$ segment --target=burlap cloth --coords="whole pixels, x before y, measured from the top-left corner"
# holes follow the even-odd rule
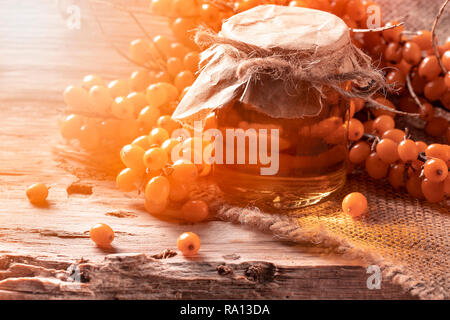
[[[238,223],[272,233],[276,237],[301,243],[308,243],[328,248],[350,258],[360,258],[364,263],[377,265],[381,268],[384,278],[400,285],[412,295],[424,299],[450,299],[450,211],[448,201],[440,204],[432,204],[412,198],[404,191],[396,191],[385,181],[378,181],[370,178],[364,172],[360,171],[350,175],[344,188],[321,203],[281,215],[262,211],[247,204],[236,206],[227,204],[218,188],[210,181],[203,181],[194,192],[194,196],[208,201],[211,207],[216,210],[218,219]],[[436,13],[442,2],[437,0],[393,1],[383,0],[377,2],[382,4],[384,17],[405,21],[407,30],[430,29]],[[361,192],[368,198],[369,208],[368,213],[357,219],[353,219],[342,212],[341,203],[345,195],[356,191]],[[450,13],[446,13],[440,21],[438,35],[448,36],[450,21]],[[424,139],[417,130],[416,137]]]

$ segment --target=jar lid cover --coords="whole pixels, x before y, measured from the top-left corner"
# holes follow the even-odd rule
[[[338,17],[327,12],[307,8],[271,5],[261,5],[233,16],[224,22],[220,33],[223,37],[234,40],[247,43],[265,49],[272,49],[276,47],[287,50],[305,50],[314,49],[327,51],[342,47],[350,42],[349,29],[345,22]]]

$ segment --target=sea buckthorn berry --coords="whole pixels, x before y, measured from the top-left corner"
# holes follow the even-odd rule
[[[411,84],[413,89],[416,94],[422,94],[424,90],[425,84],[426,86],[427,81],[419,75],[417,68],[415,68],[411,73]]]
[[[191,86],[195,79],[195,78],[192,72],[188,70],[184,70],[180,72],[175,76],[174,83],[175,85],[179,91],[180,92],[182,92],[186,87]]]
[[[159,52],[163,54],[166,58],[170,57],[171,47],[171,41],[166,37],[162,35],[158,35],[153,38],[153,42]]]
[[[163,213],[166,209],[168,204],[168,201],[167,200],[162,202],[154,202],[150,200],[146,199],[145,202],[145,208],[148,213],[156,215]]]
[[[434,56],[428,56],[423,59],[419,66],[418,71],[419,75],[424,79],[427,81],[430,81],[436,78],[441,72],[441,70],[437,57],[433,55]]]
[[[366,170],[370,177],[374,178],[375,179],[380,179],[385,178],[388,173],[389,168],[389,164],[381,160],[381,159],[376,152],[372,152],[366,160],[365,162],[365,166]]]
[[[364,5],[362,1],[360,0],[349,0],[347,3],[345,12],[349,18],[355,21],[363,21],[366,16],[366,10]]]
[[[399,43],[395,42],[390,42],[387,46],[384,53],[384,58],[388,61],[392,63],[399,63],[402,59],[402,47]]]
[[[150,132],[149,137],[149,141],[150,145],[156,145],[160,146],[162,143],[168,139],[169,139],[169,134],[166,129],[160,128],[155,128]]]
[[[143,160],[145,150],[139,146],[130,144],[129,145],[125,145],[121,150],[120,155],[120,157],[125,166],[134,170],[138,172],[142,172],[146,169],[145,168]]]
[[[364,132],[364,127],[362,123],[357,119],[355,118],[353,118],[349,120],[348,127],[348,136],[349,140],[353,141],[357,141],[363,136]]]
[[[186,221],[190,222],[194,222],[194,223],[203,221],[207,218],[209,213],[209,209],[207,203],[201,200],[189,200],[183,205],[181,209],[183,218]]]
[[[382,35],[386,42],[399,42],[401,38],[401,35],[404,30],[403,26],[393,28],[382,31]],[[400,23],[397,21],[392,21],[385,24],[385,28],[386,27],[392,26],[398,24]]]
[[[392,140],[385,138],[387,139],[383,139],[377,144],[376,149],[376,151],[380,159],[385,162],[389,164],[394,162],[398,160],[399,159],[398,150],[397,152],[398,147],[397,143]]]
[[[422,181],[421,185],[421,189],[424,196],[427,201],[431,203],[435,203],[439,202],[443,200],[445,195],[444,187],[444,183],[443,181],[439,182],[434,182],[426,178]]]
[[[400,91],[405,87],[406,79],[405,75],[402,71],[398,70],[391,70],[386,76],[386,83],[393,86],[393,90],[396,91]]]
[[[200,248],[201,244],[200,238],[195,233],[191,232],[185,232],[180,235],[177,240],[177,245],[178,249],[182,252],[183,255],[188,256],[196,255]]]
[[[79,138],[78,138],[81,146],[85,149],[89,150],[93,150],[97,148],[100,144],[100,140],[101,138],[97,126],[92,124],[87,124],[83,126],[82,125],[80,132]]]
[[[392,140],[397,143],[399,143],[405,139],[406,135],[406,134],[403,130],[397,129],[393,128],[395,129],[390,129],[386,131],[382,134],[382,139],[386,139],[385,138]]]
[[[396,189],[405,186],[405,182],[406,178],[405,173],[405,165],[400,163],[398,164],[393,164],[389,170],[388,180],[391,185],[392,186]]]
[[[433,158],[426,161],[423,168],[423,172],[426,178],[430,180],[432,182],[440,182],[444,181],[447,177],[448,173],[448,168],[445,162],[442,160],[438,158]]]
[[[431,144],[426,148],[425,153],[426,157],[431,158],[437,158],[442,160],[449,164],[450,160],[450,147],[449,145],[437,144]]]
[[[185,55],[183,62],[185,69],[189,70],[193,73],[197,72],[197,71],[199,68],[200,59],[200,55],[199,52],[195,51],[192,51]],[[205,5],[210,5],[208,4],[202,4]]]
[[[166,88],[162,84],[162,83],[151,84],[147,89],[146,94],[147,101],[149,105],[150,106],[155,107],[159,107],[169,101],[167,92]]]
[[[172,57],[167,60],[167,70],[172,77],[174,77],[185,68],[181,60],[175,57]]]
[[[363,141],[360,141],[357,143],[350,149],[349,154],[349,161],[354,164],[360,164],[364,162],[367,158],[371,152],[370,147],[367,143]]]
[[[74,86],[68,86],[65,90],[63,94],[64,102],[71,108],[78,110],[88,109],[90,105],[89,103],[88,94],[86,90],[80,87]]]
[[[447,90],[441,97],[439,100],[442,104],[445,109],[449,111],[450,111],[450,90]]]
[[[421,187],[422,180],[420,177],[420,173],[421,172],[417,171],[411,174],[408,178],[405,185],[408,193],[413,197],[419,199],[423,199],[424,197]]]
[[[112,104],[113,100],[109,92],[108,88],[104,87],[104,86],[95,85],[90,88],[88,98],[90,103],[93,107],[95,112],[102,113],[106,113],[110,108]]]
[[[365,133],[372,134],[376,131],[375,130],[373,127],[374,120],[368,120],[363,123],[364,127]]]
[[[395,122],[393,118],[387,115],[383,115],[379,116],[374,120],[373,127],[377,134],[381,135],[388,130],[393,129],[395,125]]]
[[[140,125],[144,130],[148,131],[152,129],[156,124],[157,120],[160,116],[160,111],[158,107],[152,106],[147,106],[141,110],[138,116],[138,121]]]
[[[422,31],[418,31],[416,35],[413,36],[411,40],[417,44],[418,44],[422,51],[423,50],[424,51],[429,49],[432,48],[432,35],[430,31],[426,30],[420,30]]]
[[[124,192],[128,192],[133,191],[137,189],[137,185],[136,185],[139,180],[140,176],[135,170],[129,168],[125,168],[117,175],[116,180],[117,187],[122,191]]]
[[[181,142],[177,139],[169,138],[161,144],[161,148],[166,152],[170,160],[172,161],[171,157],[172,155],[172,149]],[[180,155],[179,155],[180,157],[182,156]]]
[[[175,180],[171,177],[169,177],[170,187],[169,199],[172,201],[178,202],[183,201],[187,199],[189,195],[189,184]]]
[[[440,137],[444,136],[449,126],[448,120],[442,117],[435,117],[430,120],[427,123],[425,127],[425,132],[430,135],[434,137]]]
[[[440,99],[443,94],[447,91],[447,88],[445,84],[445,79],[442,77],[437,77],[426,84],[424,88],[424,96],[430,101],[435,101]]]
[[[147,101],[146,96],[144,93],[140,92],[130,92],[132,93],[128,94],[126,98],[133,104],[134,108],[134,114],[137,116],[143,108],[147,106]]]
[[[131,41],[129,47],[130,58],[139,64],[144,65],[149,61],[152,59],[151,51],[149,42],[143,39],[134,39],[136,40]]]
[[[125,97],[117,97],[113,102],[111,106],[111,111],[114,116],[119,119],[130,119],[134,117],[134,105]]]
[[[166,202],[169,196],[170,192],[170,182],[166,177],[162,176],[158,176],[151,179],[147,184],[145,188],[145,198],[152,203],[162,204]]]
[[[173,119],[168,115],[164,115],[160,117],[159,117],[157,121],[157,126],[164,129],[169,133],[167,134],[171,135],[173,131],[182,127],[180,123],[177,121]]]
[[[145,166],[151,170],[159,170],[163,168],[167,163],[169,159],[167,154],[166,151],[159,147],[155,147],[148,149],[145,153],[143,159]]]
[[[129,92],[129,86],[127,81],[119,79],[120,80],[115,80],[110,82],[108,85],[108,89],[111,97],[114,98],[127,96]]]
[[[45,184],[41,183],[36,183],[29,186],[26,191],[26,195],[29,200],[32,204],[39,205],[45,204],[48,196],[48,188]]]
[[[175,57],[181,60],[182,62],[184,59],[185,55],[189,53],[189,49],[187,47],[180,43],[176,42],[173,43],[172,42],[170,46],[171,50],[170,57]]]
[[[408,41],[403,45],[402,54],[403,57],[405,61],[409,64],[414,65],[418,64],[421,60],[422,59],[422,55],[420,46],[416,43],[412,41]]]
[[[395,118],[395,113],[389,110],[384,109],[375,107],[370,109],[372,113],[375,117],[378,117],[382,115],[387,115],[391,117],[391,118]],[[375,101],[385,106],[390,109],[395,110],[396,110],[396,108],[394,104],[389,100],[383,97],[378,97],[374,99],[376,100]]]
[[[109,247],[114,239],[114,233],[113,229],[109,226],[105,224],[101,223],[94,225],[90,230],[90,237],[93,242],[96,243],[97,246],[102,247]]]
[[[197,178],[198,174],[197,166],[190,161],[185,159],[179,159],[172,166],[173,170],[171,175],[175,180],[186,183],[194,181]]]
[[[398,70],[402,72],[403,76],[404,75],[410,74],[409,73],[413,66],[405,61],[405,59],[402,59],[399,63],[395,64],[395,66]],[[405,77],[405,82],[406,80],[406,76]]]
[[[362,194],[358,192],[354,192],[349,194],[343,199],[342,206],[343,212],[348,214],[353,217],[357,217],[360,216],[366,212],[368,206],[366,197]]]
[[[61,135],[67,140],[76,139],[79,137],[81,128],[83,125],[83,118],[80,116],[75,114],[71,114],[66,117],[61,123],[60,128]]]
[[[137,70],[132,73],[130,77],[130,86],[132,90],[137,91],[143,91],[150,85],[151,79],[149,72],[146,70]]]
[[[82,87],[87,90],[90,90],[94,85],[104,86],[105,84],[104,80],[99,76],[95,75],[88,75],[84,77],[82,83]]]
[[[173,0],[173,6],[174,14],[178,16],[197,16],[199,13],[199,8],[198,4],[196,0]]]
[[[196,28],[196,24],[197,22],[195,18],[177,17],[173,22],[170,27],[176,39],[185,45],[191,48],[196,49],[198,48],[193,40],[194,32]]]
[[[155,79],[154,83],[164,83],[172,81],[171,76],[165,71],[160,71],[155,74]]]
[[[167,82],[163,82],[158,85],[162,86],[166,91],[167,97],[167,101],[165,102],[172,102],[177,101],[177,100],[179,96],[179,90],[171,83]]]
[[[141,147],[142,149],[146,151],[147,150],[150,148],[149,140],[147,135],[143,135],[133,140],[134,141],[130,144],[135,145]]]
[[[425,152],[428,146],[425,142],[421,141],[417,141],[415,142],[417,149],[417,151],[420,153]]]
[[[416,144],[413,140],[407,139],[402,141],[401,141],[398,146],[398,154],[401,160],[404,162],[416,160],[418,156],[418,152]]]
[[[421,103],[422,107],[419,110],[419,112],[420,118],[426,121],[428,121],[434,118],[434,109],[433,105],[427,102],[422,101]]]
[[[450,69],[450,50],[448,50],[444,52],[444,53],[441,57],[441,61],[444,66],[448,72]]]

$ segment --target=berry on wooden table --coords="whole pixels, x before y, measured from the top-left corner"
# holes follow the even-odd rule
[[[39,205],[45,204],[46,200],[48,196],[48,188],[45,184],[41,183],[36,183],[29,186],[26,191],[26,194],[29,200],[32,204]]]
[[[177,241],[177,245],[178,249],[182,252],[183,255],[188,256],[196,255],[200,248],[201,244],[200,237],[199,239],[198,235],[192,232],[184,232],[178,237]]]
[[[114,239],[114,233],[113,229],[109,226],[105,224],[101,223],[94,225],[90,230],[90,238],[91,238],[93,242],[95,242],[97,246],[102,247],[109,247]]]

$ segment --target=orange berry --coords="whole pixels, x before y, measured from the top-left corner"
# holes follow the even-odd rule
[[[444,53],[441,57],[441,61],[444,66],[448,72],[450,69],[450,50],[448,50],[444,52]]]
[[[448,173],[448,168],[445,162],[442,160],[438,158],[433,158],[426,161],[423,167],[423,172],[426,178],[432,182],[440,182],[444,181],[447,177]]]
[[[419,66],[418,71],[420,76],[427,81],[430,81],[436,78],[441,72],[441,70],[437,57],[433,55],[434,56],[428,56],[423,59]]]
[[[444,181],[438,182],[434,182],[426,178],[422,181],[421,185],[421,189],[424,196],[427,201],[431,203],[435,203],[439,202],[443,200],[445,195],[444,185]]]
[[[181,93],[186,87],[191,86],[195,79],[195,78],[192,72],[188,70],[185,70],[180,72],[175,76],[174,83],[177,88]]]
[[[186,54],[183,60],[183,62],[185,69],[189,70],[194,74],[196,73],[199,68],[200,59],[200,55],[199,52],[195,51]],[[210,5],[208,4],[202,4],[205,5]]]
[[[420,118],[426,121],[427,121],[431,120],[434,116],[434,109],[433,105],[427,102],[421,101],[422,106],[419,110]]]
[[[169,159],[167,154],[166,151],[159,147],[154,147],[149,149],[145,152],[145,153],[143,157],[143,162],[148,169],[152,170],[159,170],[165,167]]]
[[[399,129],[397,129],[393,128],[395,129],[390,129],[386,131],[382,134],[382,138],[384,139],[386,138],[392,140],[397,143],[399,143],[404,140],[404,139],[406,135],[404,131]]]
[[[415,142],[417,149],[417,150],[420,154],[421,153],[425,152],[428,146],[425,142],[421,141],[417,141]]]
[[[384,53],[384,57],[388,62],[393,63],[399,63],[402,59],[403,56],[402,51],[402,47],[399,43],[395,42],[390,42],[387,46]]]
[[[375,179],[381,179],[385,177],[388,173],[389,168],[389,164],[381,160],[381,159],[376,152],[372,152],[367,158],[365,162],[365,167],[367,172],[369,176]]]
[[[195,233],[191,232],[185,232],[180,235],[177,240],[177,245],[178,249],[182,252],[183,255],[188,256],[196,255],[200,248],[201,244],[200,238]]]
[[[88,92],[83,88],[75,86],[70,86],[65,89],[65,90],[63,94],[64,102],[71,108],[78,110],[88,109],[90,105],[88,96]]]
[[[46,200],[48,196],[48,188],[45,184],[41,183],[36,183],[29,186],[26,191],[26,195],[29,200],[32,204],[41,205],[46,203]]]
[[[114,233],[113,229],[109,226],[105,224],[101,223],[94,225],[90,230],[90,238],[91,238],[93,242],[95,242],[97,246],[102,247],[109,247],[112,242],[114,239]]]
[[[173,170],[171,175],[174,179],[178,181],[187,183],[192,181],[196,179],[198,175],[198,171],[196,165],[191,162],[191,161],[184,159],[179,159],[172,166]]]
[[[348,127],[348,136],[349,140],[354,141],[360,140],[364,133],[364,127],[362,123],[357,119],[355,118],[353,118],[349,120]]]
[[[390,168],[388,178],[389,183],[396,189],[401,188],[399,187],[405,186],[405,177],[406,179],[405,172],[405,165],[400,163],[399,164],[395,164]]]
[[[148,41],[143,39],[138,39],[131,41],[129,47],[130,58],[139,64],[143,65],[145,64],[152,59],[151,50],[150,45]]]
[[[140,126],[146,131],[148,131],[152,129],[156,124],[157,120],[160,116],[160,111],[158,107],[152,106],[148,106],[143,108],[140,112],[138,116],[138,121]]]
[[[370,147],[367,143],[363,141],[360,141],[357,143],[350,149],[349,154],[349,161],[354,164],[360,164],[364,162],[367,158],[371,152]]]
[[[424,150],[425,154],[428,158],[438,158],[444,161],[448,164],[450,163],[450,147],[449,145],[439,144],[432,144],[427,147],[425,151]]]
[[[99,76],[90,74],[92,75],[88,75],[83,78],[82,85],[83,88],[89,91],[92,87],[96,85],[100,86],[104,86],[105,84],[104,80]]]
[[[398,151],[398,147],[397,143],[392,140],[385,138],[387,139],[383,139],[377,144],[376,149],[376,151],[380,159],[385,162],[389,164],[394,162],[398,160],[399,158]]]
[[[418,199],[423,199],[424,197],[421,187],[422,179],[421,179],[418,171],[413,173],[412,173],[408,179],[407,178],[406,185],[405,184],[408,193],[412,196]]]
[[[189,186],[187,183],[181,182],[176,180],[171,177],[169,177],[170,187],[169,200],[177,202],[182,201],[186,199],[189,195]]]
[[[143,160],[145,150],[139,146],[130,144],[129,145],[125,145],[121,150],[120,155],[120,157],[125,166],[134,170],[139,173],[145,171],[145,168]]]
[[[117,175],[116,179],[116,183],[119,189],[120,190],[124,192],[129,192],[133,191],[137,189],[137,185],[136,185],[140,177],[139,173],[134,170],[129,168],[125,168]]]
[[[162,176],[156,176],[151,179],[147,184],[145,188],[145,198],[152,203],[161,204],[167,202],[169,196],[170,190],[170,182],[166,177]]]
[[[164,115],[160,117],[159,117],[157,121],[157,126],[166,130],[170,136],[172,134],[174,130],[179,129],[183,126],[177,121],[175,120],[170,116],[168,115]]]
[[[80,115],[72,114],[68,116],[61,122],[60,130],[61,134],[65,139],[69,140],[78,138],[80,134],[81,128],[83,125],[83,119]]]
[[[424,96],[430,101],[435,101],[441,98],[443,95],[447,90],[447,86],[446,86],[444,77],[436,77],[436,78],[430,81],[425,85],[424,90]]]
[[[376,132],[377,134],[381,135],[388,130],[393,129],[395,125],[395,122],[393,118],[387,115],[381,115],[376,118],[373,123],[373,128]]]
[[[200,200],[189,200],[181,208],[183,219],[189,222],[194,222],[194,223],[203,221],[204,220],[208,217],[209,211],[208,205],[204,201]]]
[[[349,18],[356,21],[362,21],[366,16],[366,9],[362,1],[360,0],[349,0],[347,3],[345,11]]]
[[[82,126],[80,131],[79,140],[80,144],[84,149],[89,150],[93,150],[99,147],[101,141],[99,140],[101,139],[99,131],[96,125],[94,124],[87,124],[83,126]]]
[[[132,90],[137,91],[143,91],[150,85],[151,81],[152,80],[148,71],[146,70],[137,70],[132,73],[130,77],[130,86]]]
[[[149,144],[152,145],[156,145],[160,146],[162,143],[168,139],[169,139],[169,133],[165,129],[157,127],[152,130],[149,135]]]
[[[449,126],[448,120],[442,117],[435,117],[430,120],[427,123],[425,127],[425,132],[430,135],[434,137],[443,137],[445,134]]]
[[[402,141],[401,141],[398,146],[398,154],[401,160],[404,162],[416,160],[418,156],[418,152],[416,144],[413,140],[407,139]]]
[[[382,35],[386,42],[398,42],[400,41],[402,32],[404,31],[404,27],[403,26],[399,26],[391,29],[389,29],[382,31]],[[386,22],[385,26],[390,26],[395,25],[399,23],[398,21],[392,21],[387,23]]]
[[[348,214],[353,217],[357,217],[360,216],[366,212],[368,206],[366,197],[362,194],[358,192],[354,192],[349,194],[343,199],[342,206],[343,212]]]
[[[122,80],[118,79],[120,80],[115,80],[110,82],[108,85],[108,89],[110,96],[114,99],[118,97],[124,97],[128,95],[129,91],[129,86],[127,81]]]
[[[403,45],[402,54],[403,57],[406,62],[411,65],[415,65],[419,63],[422,59],[422,55],[420,46],[416,43],[412,41],[408,41]]]
[[[417,44],[418,44],[422,51],[423,50],[424,51],[429,49],[432,48],[432,36],[430,31],[426,30],[422,30],[418,32],[417,33],[417,34],[413,36],[411,40]]]
[[[160,214],[164,212],[166,210],[168,202],[166,199],[166,201],[158,202],[154,202],[150,200],[146,199],[144,204],[146,211],[150,213],[151,214]]]

